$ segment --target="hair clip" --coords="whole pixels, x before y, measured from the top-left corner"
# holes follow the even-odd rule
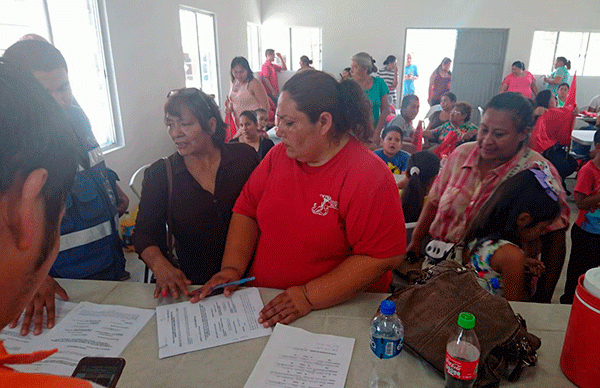
[[[415,166],[411,167],[411,168],[409,172],[410,177],[411,176],[415,174],[419,175],[418,174],[420,173],[420,169],[416,166]]]
[[[553,185],[552,178],[545,173],[539,169],[533,168],[529,170],[533,173],[537,180],[545,191],[547,195],[551,197],[554,201],[558,201],[558,197],[557,194],[552,187]]]

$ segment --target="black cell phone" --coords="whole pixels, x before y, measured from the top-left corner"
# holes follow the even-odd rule
[[[81,379],[93,382],[99,385],[109,388],[115,388],[118,380],[125,366],[125,359],[121,358],[99,357],[84,357],[79,362],[72,376]]]

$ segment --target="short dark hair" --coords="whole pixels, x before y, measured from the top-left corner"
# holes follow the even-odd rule
[[[559,87],[566,86],[567,86],[567,89],[571,88],[570,87],[568,83],[562,82],[564,83],[561,83],[557,89],[557,90],[561,88]]]
[[[491,109],[508,112],[513,116],[514,125],[518,133],[522,133],[526,131],[526,129],[532,125],[532,120],[533,108],[531,102],[521,94],[516,92],[505,92],[495,95],[486,106],[485,111]]]
[[[268,114],[268,113],[265,109],[261,108],[257,108],[259,109],[255,109],[254,112],[257,116],[260,113]]]
[[[599,144],[600,142],[600,130],[597,130],[594,135],[593,142],[594,140],[594,145]]]
[[[205,132],[209,133],[209,120],[214,117],[216,121],[215,131],[211,138],[215,146],[221,148],[224,143],[226,132],[225,133],[226,125],[221,117],[219,109],[213,99],[209,97],[203,92],[196,88],[184,88],[175,90],[170,93],[164,107],[164,113],[181,118],[181,106],[188,107]]]
[[[516,61],[512,63],[511,67],[513,66],[518,68],[522,70],[525,70],[525,66],[524,62],[520,61]]]
[[[45,240],[39,260],[35,266],[36,271],[45,262],[56,240],[59,220],[68,194],[72,186],[77,167],[77,141],[64,112],[53,98],[27,70],[9,63],[4,59],[0,59],[0,139],[0,195],[4,195],[12,187],[23,184],[23,180],[34,170],[42,168],[47,171],[47,180],[42,190],[45,206]]]
[[[457,98],[455,94],[451,92],[446,92],[442,94],[442,97],[446,96],[447,97],[454,103],[457,101]]]
[[[391,132],[398,132],[400,135],[401,142],[403,139],[403,133],[401,128],[395,125],[391,125],[385,128],[384,128],[381,134],[381,138],[383,139]]]
[[[270,55],[274,55],[275,53],[274,49],[266,49],[265,52],[265,56]]]
[[[282,92],[288,93],[297,106],[298,110],[306,114],[314,124],[323,112],[328,112],[332,115],[333,127],[332,137],[337,138],[346,133],[351,133],[359,140],[365,142],[369,141],[374,131],[373,126],[371,105],[366,95],[360,86],[355,81],[346,80],[339,83],[329,74],[317,70],[297,73],[284,84]]]
[[[243,116],[248,118],[250,120],[255,124],[257,124],[258,123],[257,116],[255,112],[250,110],[246,110],[240,113],[240,118]]]
[[[40,71],[47,72],[62,68],[68,70],[66,62],[60,51],[50,44],[46,42],[34,40],[19,41],[10,46],[3,54],[3,58],[16,64],[28,68],[31,72]]]
[[[396,56],[392,55],[389,55],[383,63],[385,65],[395,62],[397,60]]]
[[[403,97],[401,103],[401,112],[402,112],[414,101],[419,101],[418,95],[410,94]]]
[[[246,81],[249,82],[253,80],[254,76],[253,72],[250,67],[249,63],[246,58],[242,56],[237,56],[239,57],[234,57],[231,63],[230,72],[232,83],[235,79],[232,72],[234,68],[234,67],[239,66],[238,65],[245,69],[247,73],[247,76]]]
[[[535,97],[534,102],[536,106],[540,106],[545,108],[549,108],[550,99],[553,98],[552,92],[551,91],[546,89],[547,90],[540,91]]]

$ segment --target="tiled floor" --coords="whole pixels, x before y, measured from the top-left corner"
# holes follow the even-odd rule
[[[133,252],[126,252],[125,254],[127,262],[126,264],[126,268],[131,274],[131,278],[127,281],[134,282],[143,282],[145,266],[143,262],[139,259],[137,254]],[[559,298],[562,294],[564,290],[564,284],[566,277],[566,271],[569,255],[571,244],[569,230],[567,233],[567,253],[561,276],[556,288],[552,299],[552,303],[559,303]],[[576,219],[577,213],[577,208],[571,197],[567,200],[571,209],[571,224]],[[572,191],[575,183],[575,179],[567,179],[567,187]]]

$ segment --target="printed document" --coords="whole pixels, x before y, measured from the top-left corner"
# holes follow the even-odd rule
[[[264,307],[257,288],[248,288],[235,291],[229,298],[222,295],[213,296],[195,303],[184,302],[156,307],[159,354],[159,358],[163,358],[194,351],[271,335],[271,328],[265,328],[258,323],[259,312]]]
[[[81,302],[52,329],[42,337],[23,347],[22,351],[28,352],[58,348],[58,352],[44,360],[31,365],[13,365],[14,369],[25,372],[38,373],[46,373],[58,375],[71,375],[81,358],[86,357],[118,357],[129,343],[145,325],[154,314],[153,310],[113,305],[103,305],[86,302]]]
[[[24,318],[24,314],[22,314],[15,328],[6,327],[0,331],[0,340],[4,340],[4,346],[8,353],[15,354],[30,352],[34,349],[34,351],[41,350],[48,350],[37,347],[36,343],[39,344],[42,339],[52,331],[46,327],[46,321],[45,319],[42,333],[37,336],[33,334],[33,323],[30,327],[30,332],[25,336],[20,335],[22,323]],[[55,299],[55,326],[72,310],[77,306],[77,303],[64,301],[60,299]]]
[[[336,388],[344,388],[354,345],[355,339],[323,334],[314,334],[304,330],[281,324],[277,324],[270,338],[244,388],[294,387],[313,388],[321,387]]]

